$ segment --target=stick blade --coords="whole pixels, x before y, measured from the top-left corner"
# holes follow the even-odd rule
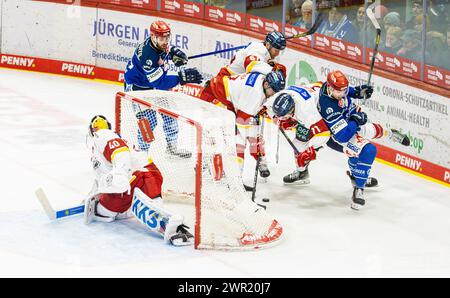
[[[56,217],[54,209],[51,206],[46,195],[45,194],[42,188],[38,188],[35,192],[36,195],[43,208],[50,220],[55,220]]]

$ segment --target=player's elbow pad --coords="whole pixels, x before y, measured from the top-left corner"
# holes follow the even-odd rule
[[[349,121],[347,127],[346,127],[334,135],[335,140],[339,142],[340,143],[345,143],[349,141],[354,135],[357,131],[358,127],[357,123],[353,121]]]

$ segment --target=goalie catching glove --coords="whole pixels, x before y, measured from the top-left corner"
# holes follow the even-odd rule
[[[174,62],[175,66],[179,67],[187,64],[188,62],[188,58],[186,54],[181,50],[177,47],[171,47],[169,54],[172,61]]]
[[[314,148],[313,147],[309,147],[309,148],[302,152],[298,154],[296,154],[296,158],[297,164],[299,167],[306,167],[310,162],[311,161],[316,159],[316,152]]]
[[[179,71],[178,75],[180,80],[180,84],[183,85],[190,83],[200,84],[202,82],[203,78],[200,72],[195,68],[186,68],[188,69],[183,69]]]

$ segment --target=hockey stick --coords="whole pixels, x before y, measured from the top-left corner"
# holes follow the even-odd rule
[[[286,40],[303,37],[314,34],[322,23],[324,17],[322,12],[320,12],[316,19],[315,23],[313,25],[308,31],[301,33],[288,37],[286,37]]]
[[[373,11],[375,7],[377,1],[376,1],[366,9],[366,13],[368,17],[371,21],[376,29],[376,38],[373,55],[371,61],[368,78],[367,85],[371,86],[370,85],[372,76],[375,62],[379,44],[380,44],[381,34],[381,28],[375,16]],[[366,96],[365,94],[361,104],[363,106],[366,102]]]
[[[214,51],[206,53],[199,54],[187,57],[189,58],[187,59],[193,59],[216,54],[227,52],[241,49],[246,47],[248,45],[243,45],[245,46],[239,46],[231,48],[224,49],[222,50]]]
[[[254,178],[252,194],[252,196],[251,198],[253,202],[255,202],[256,188],[257,184],[258,172],[261,159],[261,155],[260,152],[257,152],[258,156],[256,163],[255,173]],[[262,137],[264,132],[264,124],[265,120],[263,116],[262,119],[263,117],[260,130],[258,138],[259,137],[263,138]],[[266,206],[258,204],[257,205],[266,209]],[[261,119],[261,116],[260,117]]]
[[[278,129],[277,136],[277,143],[276,158],[276,164],[278,164],[279,160],[279,147],[280,133]]]
[[[280,127],[279,126],[279,131],[281,131],[283,135],[286,139],[294,151],[296,155],[300,154],[299,150],[297,149],[295,145],[290,139],[287,135],[285,131]],[[314,148],[316,152],[317,152],[324,147],[322,146],[317,147],[319,148]]]
[[[308,31],[304,32],[288,37],[286,37],[286,40],[303,37],[314,34],[315,33],[322,22],[324,17],[322,12],[320,12],[316,19],[315,23],[313,25]],[[239,46],[211,52],[189,56],[188,59],[193,59],[221,53],[237,50],[247,47],[247,45],[242,45],[244,46]]]
[[[38,188],[35,192],[36,195],[43,208],[50,220],[54,220],[66,217],[84,213],[84,204],[82,205],[77,206],[65,209],[57,210],[55,211],[52,207],[47,197],[42,188]]]

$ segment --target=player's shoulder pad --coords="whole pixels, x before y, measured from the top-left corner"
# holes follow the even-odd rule
[[[150,71],[151,69],[159,67],[158,60],[159,62],[160,57],[157,51],[151,46],[150,37],[140,44],[136,50],[136,55],[144,70],[146,71]]]
[[[325,93],[321,92],[319,98],[318,105],[318,109],[323,118],[327,121],[332,121],[341,116],[343,111],[341,107],[339,107],[339,105],[337,101],[331,98],[327,95]]]
[[[120,138],[120,136],[112,130],[108,129],[103,129],[96,131],[94,134],[94,141],[96,142],[97,146],[99,149],[103,149],[109,141]]]

